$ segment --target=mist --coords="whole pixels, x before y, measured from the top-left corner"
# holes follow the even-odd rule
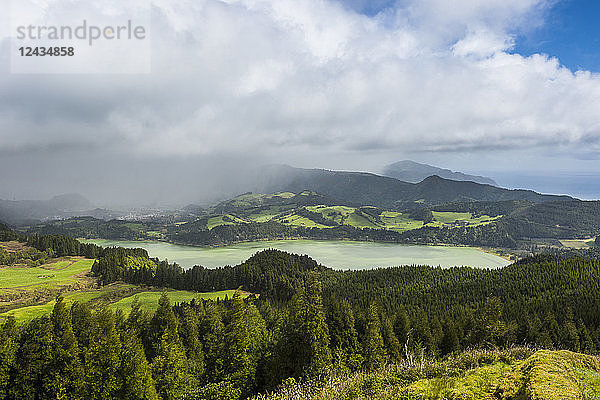
[[[365,2],[311,1],[202,1],[184,5],[166,0],[154,2],[151,12],[151,73],[127,74],[64,74],[50,68],[46,74],[26,74],[11,70],[9,50],[12,32],[4,32],[0,44],[0,199],[44,199],[62,193],[80,192],[98,206],[162,205],[169,206],[211,202],[249,190],[251,178],[261,164],[283,163],[299,167],[380,172],[385,165],[405,158],[472,174],[487,175],[508,187],[524,186],[550,193],[567,192],[597,199],[597,189],[583,191],[585,177],[575,186],[563,184],[573,176],[594,177],[589,171],[600,170],[600,75],[589,71],[573,71],[561,65],[560,60],[539,53],[527,57],[514,53],[514,35],[544,22],[545,12],[554,2],[547,0],[466,2],[449,10],[446,1],[399,1],[376,13]],[[59,25],[71,5],[65,1],[51,0],[46,5],[44,17]],[[89,5],[88,13],[110,16],[117,5]],[[541,185],[536,176],[556,177]],[[122,62],[118,53],[106,65]]]

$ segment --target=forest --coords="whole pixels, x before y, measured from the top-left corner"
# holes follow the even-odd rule
[[[343,372],[370,371],[414,357],[436,360],[473,348],[502,349],[517,345],[551,349],[560,348],[596,355],[600,346],[600,260],[572,255],[546,255],[527,258],[502,269],[490,270],[463,267],[446,269],[415,265],[362,271],[334,271],[305,256],[265,249],[239,265],[212,269],[197,266],[187,270],[151,257],[142,249],[104,248],[61,236],[11,234],[45,254],[80,255],[96,258],[92,271],[102,284],[120,281],[157,287],[208,291],[236,288],[253,294],[245,299],[238,293],[225,300],[172,304],[165,292],[154,314],[143,311],[135,301],[130,313],[91,308],[76,302],[69,306],[59,296],[51,315],[20,324],[10,317],[0,323],[0,399],[72,398],[117,399],[240,399],[271,390],[291,378],[301,381]]]

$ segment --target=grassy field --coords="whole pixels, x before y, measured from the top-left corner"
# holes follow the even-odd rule
[[[280,222],[285,225],[297,226],[323,228],[328,228],[330,227],[316,222],[310,219],[292,212],[292,213],[281,215],[273,220]]]
[[[87,275],[95,260],[76,257],[72,257],[58,260],[39,267],[28,267],[20,266],[0,267],[0,311],[0,318],[4,317],[13,316],[21,323],[52,312],[56,296],[62,292],[67,303],[72,303],[76,301],[89,304],[93,308],[108,306],[114,310],[119,309],[128,312],[135,296],[139,296],[144,309],[151,310],[156,307],[161,291],[143,291],[139,286],[122,283],[117,283],[102,287],[98,287],[94,278]],[[173,303],[189,301],[193,298],[213,300],[233,296],[234,290],[206,293],[198,293],[186,291],[170,291],[169,295]]]
[[[465,213],[459,212],[441,212],[433,211],[434,222],[427,225],[432,226],[449,226],[458,225],[473,226],[484,225],[501,218],[501,215],[493,217],[486,215],[475,217],[470,213],[466,212]]]
[[[0,314],[0,317],[14,316],[17,321],[21,322],[25,322],[38,317],[49,314],[51,313],[55,303],[55,299],[44,304],[19,308]],[[77,301],[81,303],[86,303],[103,295],[106,292],[99,290],[94,291],[80,291],[64,295],[67,305]]]
[[[127,315],[131,309],[131,305],[136,297],[140,300],[143,309],[150,312],[156,309],[162,291],[140,291],[140,287],[133,285],[120,283],[106,286],[98,289],[87,289],[63,294],[67,304],[71,304],[76,301],[82,303],[89,303],[92,308],[107,306],[114,311],[120,309]],[[54,299],[43,304],[21,307],[0,314],[0,319],[4,317],[13,316],[20,322],[26,322],[32,319],[45,315],[50,314],[55,304]],[[168,291],[168,293],[171,303],[189,302],[193,299],[215,300],[233,297],[235,290],[230,290],[202,293],[187,291]],[[247,297],[249,293],[242,293],[243,297]]]
[[[90,270],[94,260],[86,259],[74,259],[60,261],[39,267],[4,267],[0,268],[0,289],[13,288],[28,286],[45,285],[62,285],[75,282],[78,279],[74,275],[80,274]]]
[[[421,228],[423,225],[423,221],[414,220],[403,214],[399,212],[383,211],[380,216],[381,219],[384,224],[385,228],[388,229],[402,232],[404,231]]]
[[[584,249],[594,245],[595,238],[588,238],[590,239],[571,240],[563,239],[565,240],[560,240],[560,243],[565,247],[576,249]]]
[[[207,229],[211,229],[217,226],[224,225],[234,225],[248,223],[248,221],[242,219],[235,216],[231,214],[227,214],[223,215],[214,216],[209,218],[207,224]]]
[[[236,207],[235,215],[231,214],[208,214],[207,229],[222,225],[231,225],[258,222],[276,221],[285,225],[315,228],[329,228],[336,225],[346,225],[358,228],[385,229],[401,232],[420,228],[424,225],[423,221],[412,219],[409,215],[394,211],[378,210],[373,207],[364,207],[358,208],[339,205],[318,205],[306,206],[306,210],[313,213],[318,213],[322,218],[332,221],[332,224],[325,224],[321,219],[299,212],[300,206],[294,203],[284,204],[272,204],[273,199],[288,199],[294,197],[294,193],[284,192],[271,195],[263,194],[245,194],[237,197],[229,202],[229,206]],[[475,217],[469,212],[441,212],[433,211],[434,220],[426,225],[433,227],[452,227],[475,226],[487,224],[501,217],[501,216],[492,217],[485,215]],[[309,193],[303,193],[299,195],[312,195]]]
[[[143,310],[152,311],[157,307],[158,301],[163,292],[159,291],[145,291],[122,299],[109,305],[109,308],[115,311],[119,309],[123,311],[127,314],[130,310],[135,299],[138,298]],[[224,290],[226,291],[221,291],[202,293],[187,291],[169,291],[168,295],[172,304],[175,303],[188,302],[195,298],[196,299],[212,300],[223,299],[226,297],[231,298],[236,290]],[[248,296],[248,294],[243,294],[244,298]]]

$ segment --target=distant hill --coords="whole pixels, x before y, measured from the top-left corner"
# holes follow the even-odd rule
[[[433,205],[447,202],[525,200],[537,203],[561,200],[573,200],[568,196],[543,195],[530,190],[511,190],[473,182],[449,180],[436,176],[431,176],[418,183],[405,182],[394,178],[363,172],[352,172],[294,168],[286,165],[271,165],[263,168],[260,174],[257,192],[265,193],[288,192],[299,193],[306,190],[317,192],[342,204],[358,206],[363,205],[370,205],[387,208],[399,208],[420,205]]]
[[[428,177],[436,175],[442,178],[458,181],[470,181],[482,184],[486,184],[498,186],[493,179],[486,177],[466,174],[425,164],[419,163],[409,160],[404,160],[386,166],[383,171],[383,175],[407,182],[414,183],[419,183]]]
[[[12,224],[22,224],[46,218],[71,216],[83,211],[91,209],[93,206],[91,202],[80,194],[66,194],[53,197],[48,200],[0,200],[0,219]]]

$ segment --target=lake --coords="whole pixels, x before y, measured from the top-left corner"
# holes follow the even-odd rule
[[[146,249],[151,257],[156,257],[177,263],[184,268],[189,268],[196,264],[211,268],[226,265],[236,265],[261,250],[271,248],[298,254],[306,254],[326,266],[337,269],[366,269],[415,264],[438,266],[446,268],[454,266],[469,266],[481,268],[495,268],[507,266],[510,262],[500,257],[469,247],[411,245],[387,243],[343,241],[293,240],[259,241],[213,248],[187,246],[155,241],[126,241],[95,239],[82,241],[103,246],[137,247]]]

